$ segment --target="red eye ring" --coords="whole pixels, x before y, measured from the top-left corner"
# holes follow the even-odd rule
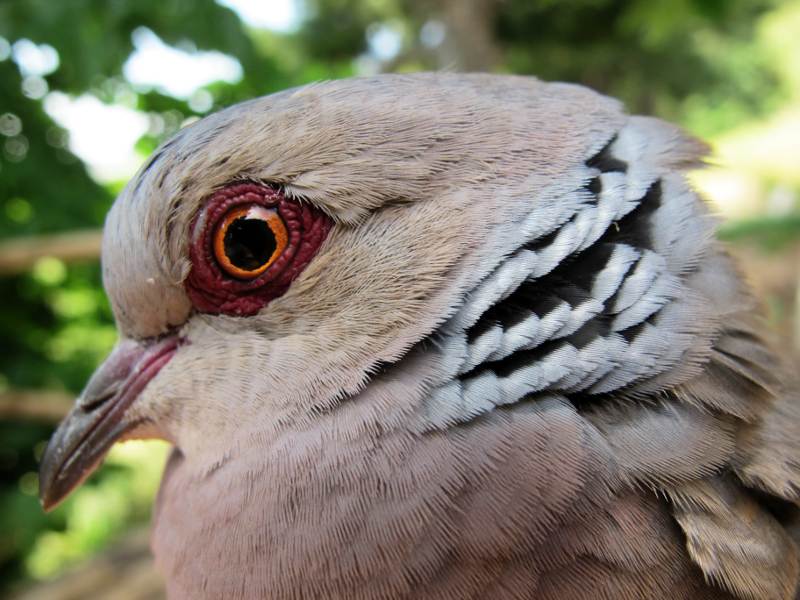
[[[312,205],[288,197],[279,187],[261,183],[231,183],[213,193],[196,214],[190,225],[191,242],[188,251],[191,267],[185,282],[185,289],[196,310],[203,313],[243,316],[254,314],[273,299],[284,294],[292,282],[305,268],[313,258],[326,238],[332,226],[331,218]],[[256,217],[243,220],[264,235],[268,229],[274,237],[274,245],[245,242],[246,257],[239,253],[232,261],[228,256],[234,249],[225,247],[225,235],[248,215]]]
[[[290,240],[286,227],[276,210],[257,205],[234,206],[222,219],[216,227],[213,236],[213,245],[214,255],[222,270],[233,277],[246,280],[254,279],[266,271],[285,250]]]

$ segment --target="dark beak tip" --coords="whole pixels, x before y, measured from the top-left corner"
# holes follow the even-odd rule
[[[70,455],[68,438],[73,429],[67,424],[77,411],[73,411],[62,423],[50,439],[41,458],[38,475],[39,481],[38,495],[40,504],[45,512],[50,512],[59,506],[86,477],[94,471],[94,467],[73,459],[73,465],[66,464]]]
[[[56,485],[53,469],[53,457],[49,456],[49,452],[45,452],[39,470],[39,502],[45,512],[50,512],[64,499],[65,495],[60,493],[55,489]]]
[[[40,495],[40,504],[42,508],[45,513],[50,513],[58,506],[59,502],[54,500],[55,499],[50,498],[45,495]]]
[[[39,501],[44,512],[51,512],[64,502],[71,494],[94,469],[88,469],[81,471],[81,475],[79,479],[68,480],[64,480],[64,473],[59,470],[54,472],[51,465],[43,462],[40,470],[39,479]]]
[[[56,509],[70,496],[72,489],[62,493],[58,492],[52,493],[45,492],[39,496],[40,505],[45,513],[50,513]]]
[[[39,502],[44,512],[51,512],[60,502],[63,498],[58,497],[58,495],[54,494],[50,486],[42,482],[46,481],[40,476]]]

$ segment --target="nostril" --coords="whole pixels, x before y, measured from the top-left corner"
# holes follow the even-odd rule
[[[84,393],[80,399],[78,404],[81,409],[87,412],[90,412],[108,401],[116,395],[119,387],[117,384],[95,394],[89,393]]]

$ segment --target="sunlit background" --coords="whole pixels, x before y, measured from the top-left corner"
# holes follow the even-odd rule
[[[725,221],[719,235],[730,243],[765,308],[766,325],[787,357],[795,356],[799,345],[800,207],[800,0],[176,0],[91,1],[3,0],[0,13],[0,397],[0,592],[27,598],[155,598],[161,589],[146,550],[146,525],[166,451],[163,444],[134,442],[116,446],[103,468],[54,513],[43,515],[37,501],[37,463],[50,432],[90,373],[115,342],[115,328],[99,281],[98,230],[114,195],[160,142],[183,126],[224,105],[314,80],[397,71],[434,69],[512,72],[582,83],[623,99],[631,110],[675,121],[712,144],[711,166],[691,176]]]

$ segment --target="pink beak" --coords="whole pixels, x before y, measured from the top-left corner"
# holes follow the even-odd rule
[[[40,467],[40,500],[45,510],[51,510],[63,500],[96,469],[114,442],[126,433],[142,424],[141,420],[125,419],[125,413],[148,383],[173,356],[181,340],[173,335],[155,341],[141,342],[125,339],[118,344],[100,367],[94,373],[70,412],[62,422],[50,440],[44,453]]]

